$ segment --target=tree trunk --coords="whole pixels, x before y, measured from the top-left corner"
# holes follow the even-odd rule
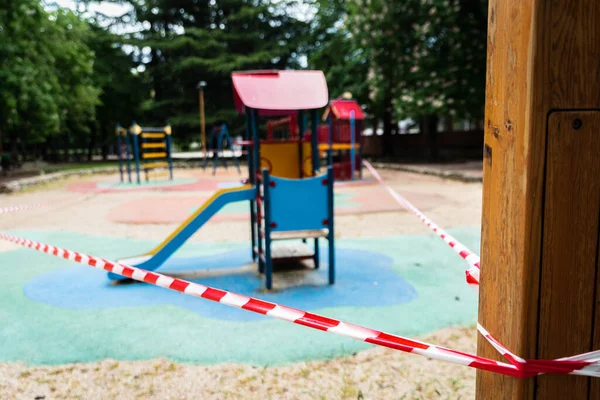
[[[386,106],[382,116],[383,122],[383,135],[382,139],[383,147],[383,157],[394,157],[392,130],[393,126],[392,121],[392,114],[388,106]]]
[[[91,131],[88,147],[87,161],[90,162],[92,161],[94,152],[96,145],[96,138],[98,135],[99,127],[99,123],[98,125],[97,121],[93,123],[94,125],[93,129]]]
[[[70,148],[69,141],[69,137],[68,133],[65,133],[63,136],[63,150],[64,152],[62,160],[64,162],[69,162],[69,156],[70,156],[69,152]]]
[[[107,138],[110,137],[110,132],[106,132],[109,130],[108,129],[105,125],[100,130],[100,143],[102,143],[101,150],[102,148],[102,160],[104,161],[108,160],[108,150],[110,147],[109,140],[108,142]]]
[[[9,136],[10,156],[10,161],[11,165],[16,166],[18,161],[17,133],[13,130]]]
[[[48,152],[49,142],[47,138],[46,140],[43,144],[41,150],[41,157],[43,161],[48,162],[49,158],[48,156],[49,150]]]
[[[424,139],[424,145],[426,146],[425,153],[430,161],[439,161],[438,136],[438,117],[435,115],[430,115],[425,117],[421,121],[421,133]]]

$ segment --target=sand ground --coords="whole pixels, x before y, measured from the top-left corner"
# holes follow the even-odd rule
[[[346,358],[266,368],[229,364],[210,366],[184,365],[161,359],[142,362],[130,362],[107,360],[101,362],[48,367],[32,367],[22,364],[0,364],[0,399],[7,399],[188,399],[205,398],[226,399],[230,398],[339,399],[403,399],[472,398],[474,394],[474,370],[381,348],[374,348]],[[1,215],[0,230],[60,230],[115,237],[160,240],[175,228],[177,224],[122,224],[111,222],[106,217],[110,210],[127,200],[149,196],[147,191],[117,193],[83,194],[66,191],[68,185],[81,181],[74,178],[16,194],[0,196],[0,207],[18,204],[44,203],[48,206],[24,212]],[[410,192],[417,208],[427,202],[428,216],[444,228],[479,226],[481,215],[481,184],[459,182],[405,172],[381,170],[382,178],[400,193]],[[343,238],[376,237],[429,232],[416,217],[404,210],[360,215],[343,215],[336,218],[336,235]],[[248,223],[241,221],[228,221],[211,224],[210,229],[201,229],[191,240],[216,242],[249,239]],[[475,328],[448,328],[428,335],[425,340],[463,351],[474,352],[476,340]],[[190,196],[190,192],[168,192],[165,196]],[[0,251],[12,250],[16,246],[0,242]],[[100,180],[115,179],[115,176],[99,176],[89,179]],[[153,191],[151,196],[161,196],[163,192]],[[179,175],[194,174],[189,171],[181,171]]]

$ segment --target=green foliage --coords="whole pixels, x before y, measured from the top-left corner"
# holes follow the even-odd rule
[[[350,91],[357,100],[363,104],[368,103],[369,86],[366,79],[368,71],[368,61],[365,55],[365,49],[358,46],[348,29],[349,24],[347,19],[349,12],[347,2],[343,0],[317,0],[313,5],[316,9],[316,14],[311,25],[311,37],[312,41],[308,59],[310,68],[322,70],[326,75],[331,97],[339,97],[343,92]]]
[[[482,119],[484,109],[486,49],[487,31],[487,0],[428,0],[421,2],[418,21],[414,26],[416,37],[415,44],[410,51],[410,60],[406,60],[411,72],[405,79],[406,83],[400,90],[394,104],[397,112],[400,116],[416,117],[430,115],[451,115],[463,118]]]
[[[441,115],[475,119],[482,117],[484,100],[487,15],[487,0],[114,0],[132,7],[131,13],[113,19],[97,14],[92,18],[59,8],[45,9],[40,0],[12,0],[0,3],[0,134],[12,153],[39,149],[67,157],[73,148],[93,150],[102,146],[104,155],[113,144],[115,123],[126,125],[135,120],[148,125],[172,123],[177,141],[182,145],[199,137],[198,81],[206,81],[205,96],[207,125],[228,122],[233,135],[243,132],[243,124],[233,105],[230,74],[236,70],[304,68],[303,59],[308,59],[309,67],[324,70],[332,98],[349,90],[375,119],[384,122],[385,132],[391,132],[395,121],[405,118],[434,120]],[[114,23],[130,33],[122,34],[123,29],[110,30]]]
[[[231,132],[240,133],[244,128],[233,104],[230,73],[237,70],[262,69],[280,69],[298,67],[298,54],[307,41],[308,24],[289,15],[286,11],[296,5],[298,1],[244,0],[229,0],[188,2],[156,0],[148,2],[133,2],[136,18],[146,28],[134,36],[136,45],[142,50],[138,53],[139,61],[144,64],[151,87],[151,98],[144,106],[145,120],[158,125],[167,121],[173,124],[179,141],[183,138],[193,138],[199,131],[199,110],[197,83],[206,80],[205,97],[206,118],[208,126],[224,122],[229,123]]]
[[[123,50],[124,38],[107,30],[90,21],[90,28],[92,32],[88,41],[88,45],[93,52],[95,57],[93,78],[94,84],[100,91],[99,103],[96,108],[96,118],[93,135],[98,134],[98,140],[93,143],[104,148],[114,143],[114,129],[117,124],[127,126],[135,120],[140,120],[143,102],[148,98],[148,86],[144,80],[143,75],[134,70],[136,66],[131,55],[127,55]]]
[[[15,0],[0,9],[0,81],[2,85],[0,92],[0,129],[8,134],[9,139],[16,145],[16,141],[31,143],[41,143],[53,135],[74,133],[83,134],[89,133],[89,124],[95,117],[95,107],[98,103],[99,90],[92,83],[93,67],[93,54],[87,46],[85,42],[90,32],[87,24],[70,11],[62,9],[52,12],[48,12],[42,8],[38,1],[30,0]]]
[[[390,119],[417,118],[435,115],[454,115],[458,117],[482,118],[484,100],[487,15],[487,0],[315,0],[318,9],[312,32],[315,51],[309,59],[311,66],[326,70],[331,93],[335,95],[347,90],[352,92],[376,119],[383,119],[391,127]]]
[[[35,139],[39,139],[45,134],[59,133],[60,125],[60,116],[59,105],[56,98],[60,91],[60,82],[54,66],[53,42],[48,40],[47,31],[50,27],[49,16],[36,1],[21,0],[13,2],[8,2],[6,7],[0,8],[0,81],[2,85],[0,92],[0,129],[7,133],[14,135],[17,130]]]

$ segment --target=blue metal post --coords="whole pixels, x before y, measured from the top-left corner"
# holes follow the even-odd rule
[[[251,173],[255,182],[257,205],[256,203],[255,225],[257,252],[256,251],[259,261],[259,272],[264,272],[264,257],[262,249],[262,239],[261,234],[262,224],[260,212],[261,204],[257,203],[261,196],[261,184],[257,181],[260,162],[260,140],[258,130],[258,111],[251,108],[251,126],[253,141],[253,156]],[[264,211],[264,204],[262,204],[263,209]]]
[[[256,196],[250,202],[251,230],[251,248],[252,260],[256,262],[258,254],[256,250],[257,248],[256,220],[257,220],[256,211],[257,203]],[[248,161],[247,159],[248,167],[248,182],[252,184],[256,184],[256,175],[253,171],[253,162],[254,146],[252,145],[248,147]],[[250,108],[245,108],[245,120],[246,124],[245,135],[245,140],[250,141],[253,137],[252,132],[252,114]]]
[[[315,110],[311,110],[312,127],[311,138],[312,163],[312,168],[313,176],[317,175],[320,169],[320,156],[318,148],[318,129],[319,119],[316,108]]]
[[[355,144],[355,114],[354,110],[350,110],[350,123],[351,145],[350,153],[351,163],[351,180],[355,180],[355,170],[356,168],[355,163],[356,159]]]
[[[314,253],[313,258],[315,269],[318,269],[319,267],[320,254],[319,247],[319,238],[315,238],[314,241]]]
[[[333,167],[329,166],[327,171],[328,191],[328,225],[329,265],[329,284],[335,284],[335,249],[334,218],[334,178]]]
[[[253,141],[252,124],[251,120],[252,118],[252,113],[250,109],[246,107],[245,110],[245,120],[246,124],[245,135],[245,140],[249,141]],[[248,148],[248,161],[247,159],[248,164],[249,182],[252,183],[256,182],[255,176],[252,176],[252,164],[253,166],[252,157],[254,145],[253,145]]]
[[[265,223],[264,230],[265,248],[264,255],[264,270],[266,283],[266,287],[268,290],[272,289],[272,267],[271,244],[271,225],[270,194],[270,180],[268,169],[263,169],[262,173],[263,189],[264,194],[263,203]]]
[[[258,110],[252,109],[252,127],[254,151],[254,165],[253,170],[255,175],[259,173],[260,161],[260,139],[258,129]]]
[[[169,132],[166,136],[167,156],[170,180],[172,181],[173,180],[172,149],[171,151],[172,142],[170,130],[170,125],[167,125]]]

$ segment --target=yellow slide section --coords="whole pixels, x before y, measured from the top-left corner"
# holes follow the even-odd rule
[[[252,184],[238,187],[219,190],[215,193],[192,215],[188,218],[159,245],[151,251],[143,255],[134,257],[130,257],[119,260],[121,262],[132,265],[151,271],[156,270],[166,261],[199,229],[226,204],[234,202],[247,201],[255,200],[256,194],[256,189]],[[109,272],[108,276],[110,280],[122,280],[123,277]]]
[[[169,243],[180,233],[189,225],[199,217],[211,204],[216,203],[216,200],[220,198],[225,194],[229,193],[238,192],[250,189],[254,189],[253,185],[244,185],[244,186],[233,188],[222,189],[214,193],[201,207],[197,209],[195,213],[190,216],[158,246],[145,255],[154,255],[157,253]]]

